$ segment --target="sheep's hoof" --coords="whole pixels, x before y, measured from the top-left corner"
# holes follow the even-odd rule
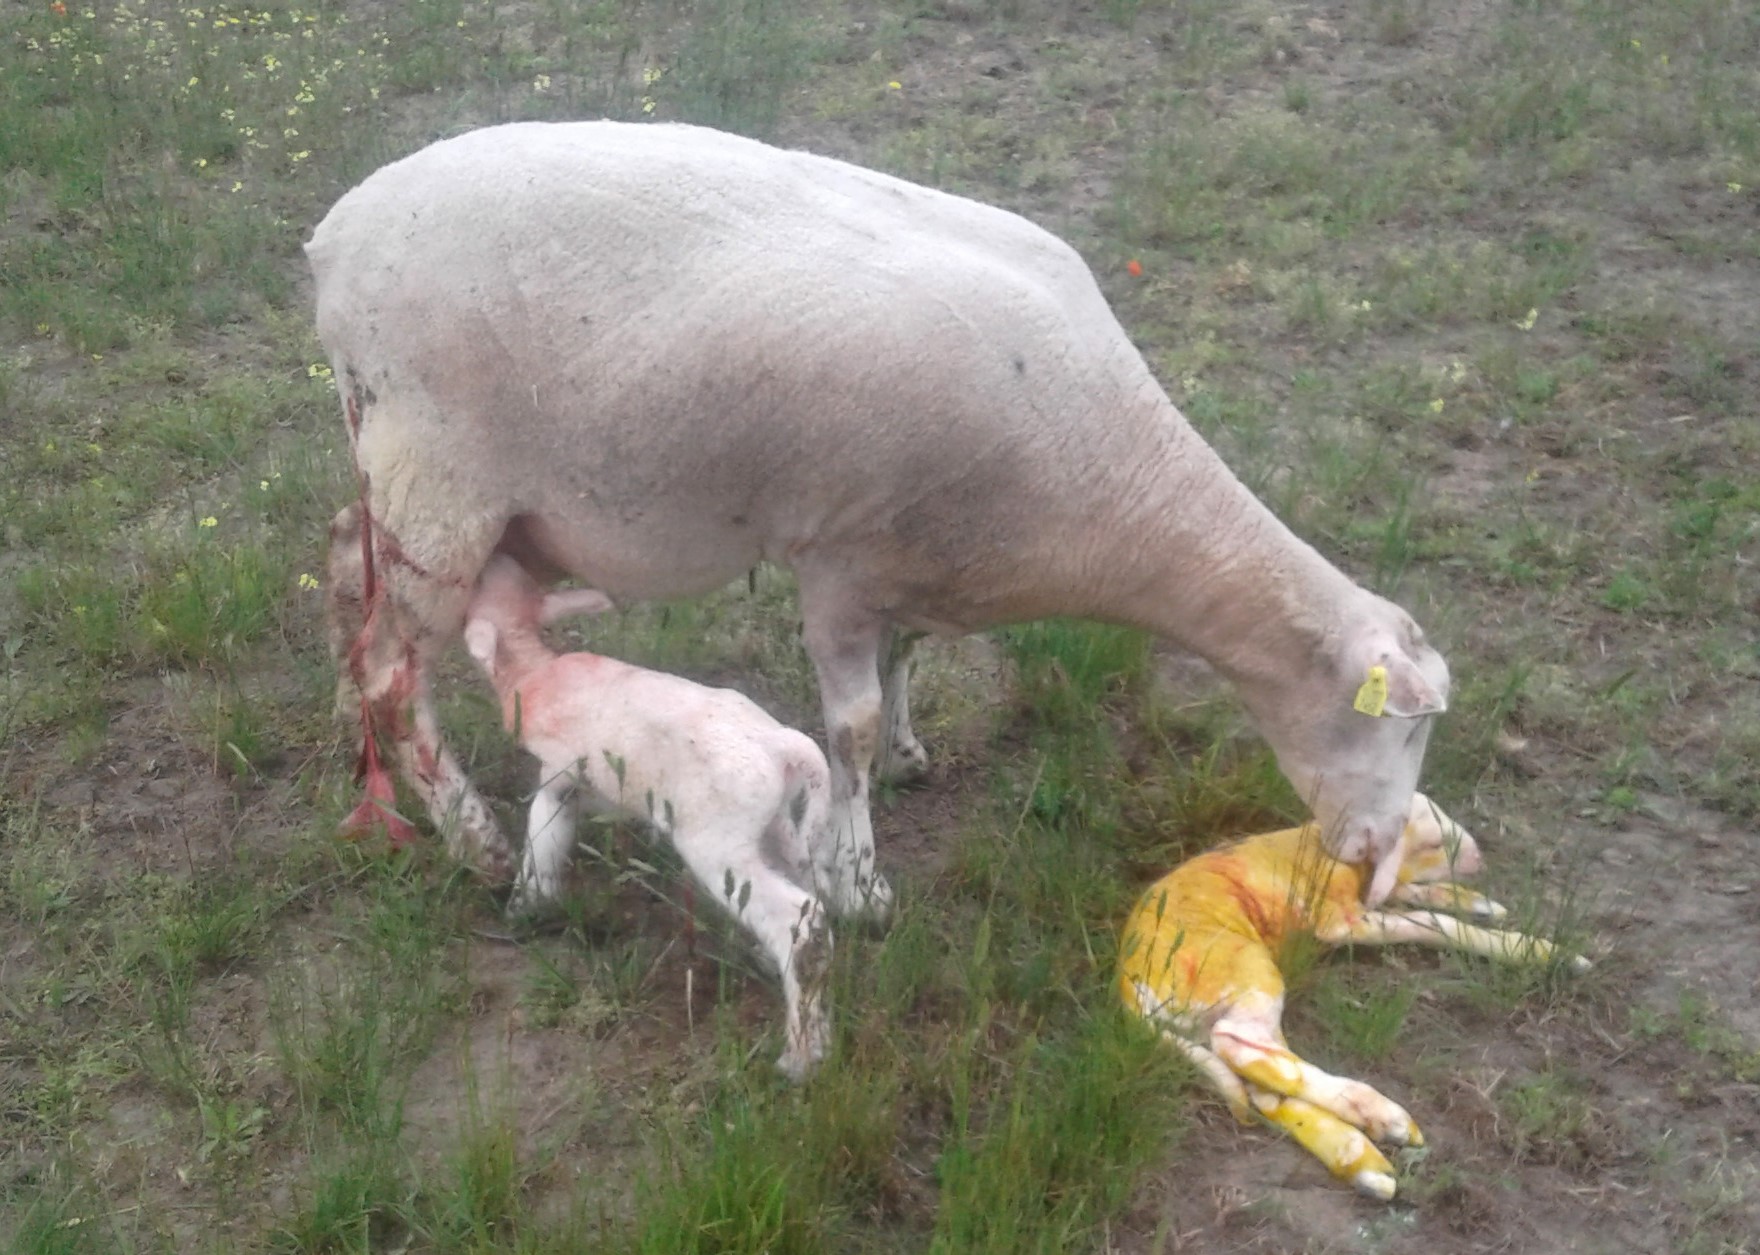
[[[876,775],[878,780],[891,787],[898,787],[921,782],[928,777],[928,757],[925,747],[913,737],[908,743],[893,743],[881,762],[877,766]]]
[[[513,879],[513,860],[511,852],[505,846],[482,849],[471,863],[472,868],[479,876],[492,885],[505,885]]]
[[[516,866],[513,852],[499,825],[482,800],[473,795],[459,797],[454,811],[443,825],[449,854],[492,885],[505,885],[513,880]]]

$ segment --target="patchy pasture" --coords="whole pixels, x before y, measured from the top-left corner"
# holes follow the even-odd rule
[[[0,1],[0,1248],[47,1252],[1751,1251],[1760,1228],[1760,861],[1760,415],[1760,15],[1739,0],[1229,3],[1218,0],[801,0],[341,3],[296,7]],[[1127,631],[1049,622],[923,649],[915,709],[934,762],[925,785],[877,801],[880,859],[902,902],[887,935],[838,934],[828,1065],[799,1091],[774,1077],[776,988],[741,935],[682,894],[679,868],[631,831],[584,827],[561,924],[525,932],[430,843],[401,855],[332,835],[356,798],[321,625],[322,536],[351,489],[340,415],[314,336],[300,240],[346,186],[431,139],[490,121],[604,116],[698,121],[845,158],[1023,212],[1081,250],[1167,391],[1262,499],[1350,574],[1408,606],[1450,658],[1457,694],[1433,738],[1424,787],[1483,840],[1487,890],[1533,929],[1597,957],[1581,980],[1402,950],[1318,959],[1292,979],[1288,1028],[1313,1060],[1401,1096],[1429,1144],[1397,1155],[1398,1201],[1359,1200],[1272,1131],[1245,1129],[1112,1005],[1116,932],[1142,886],[1216,839],[1289,821],[1296,807],[1231,699],[1199,668]],[[609,615],[579,629],[593,650],[741,689],[784,721],[819,732],[788,579],[764,569],[707,600]],[[448,733],[516,830],[532,778],[461,649],[442,675]]]

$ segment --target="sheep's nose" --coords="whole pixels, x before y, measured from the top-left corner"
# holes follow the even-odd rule
[[[1328,842],[1329,851],[1340,861],[1353,864],[1378,863],[1398,845],[1398,830],[1385,837],[1374,825],[1363,821],[1348,824]]]
[[[1403,860],[1403,850],[1396,842],[1392,848],[1376,861],[1373,875],[1367,883],[1364,896],[1364,905],[1370,908],[1376,908],[1386,901],[1397,883]]]

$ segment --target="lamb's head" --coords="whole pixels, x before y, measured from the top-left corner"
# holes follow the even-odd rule
[[[1329,851],[1343,862],[1373,865],[1365,900],[1376,906],[1390,894],[1399,872],[1402,834],[1418,779],[1434,716],[1445,710],[1450,683],[1446,664],[1405,611],[1378,597],[1366,594],[1344,627],[1321,637],[1316,657],[1299,670],[1307,676],[1281,686],[1265,680],[1242,690],[1287,777],[1310,805]]]
[[[480,575],[466,612],[464,635],[467,649],[492,680],[499,679],[500,665],[497,646],[504,640],[538,637],[542,592],[523,566],[507,555],[495,554]]]
[[[522,653],[545,652],[540,628],[563,616],[599,613],[612,607],[609,598],[595,589],[569,589],[545,592],[521,563],[504,553],[494,554],[480,575],[465,615],[464,638],[469,652],[495,683],[501,681],[509,647]]]
[[[1398,876],[1399,884],[1416,884],[1452,881],[1476,874],[1483,866],[1482,855],[1474,838],[1422,793],[1414,793],[1402,837],[1402,861]]]

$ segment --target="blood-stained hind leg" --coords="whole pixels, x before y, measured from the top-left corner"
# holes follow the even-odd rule
[[[369,737],[389,745],[399,772],[423,804],[436,828],[445,834],[449,854],[494,880],[508,879],[513,868],[508,844],[495,818],[442,741],[428,683],[434,661],[459,630],[472,582],[494,542],[494,534],[476,544],[453,550],[448,568],[460,574],[436,576],[437,564],[410,556],[393,530],[358,501],[339,512],[332,524],[328,568],[327,612],[330,643],[338,665],[338,714],[357,720],[359,753],[369,799],[345,822],[345,829],[383,825],[395,844],[408,839],[409,828],[391,808],[391,789]]]
[[[348,663],[349,654],[365,623],[364,572],[361,545],[361,503],[352,502],[337,513],[330,526],[324,594],[327,638],[337,673],[335,713],[339,722],[353,730],[357,754],[361,748],[360,692]]]

